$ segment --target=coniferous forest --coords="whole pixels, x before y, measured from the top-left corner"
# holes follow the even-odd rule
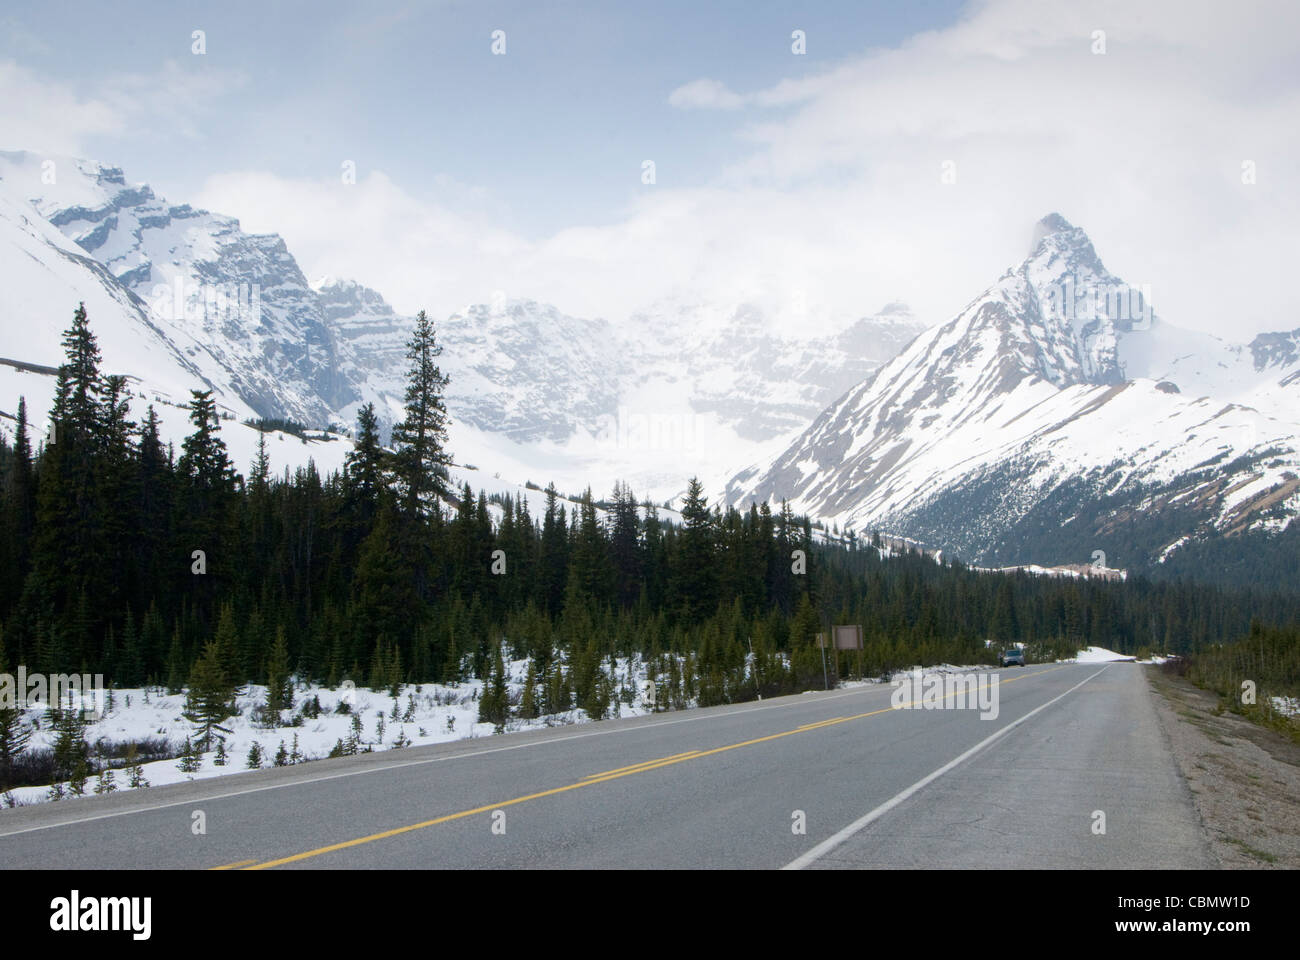
[[[590,491],[572,499],[548,488],[544,514],[532,516],[525,501],[449,486],[448,419],[434,325],[422,312],[408,350],[410,373],[405,416],[384,446],[373,408],[362,409],[344,471],[323,477],[312,467],[272,476],[264,449],[249,465],[230,462],[212,394],[195,391],[190,406],[191,431],[177,451],[163,440],[153,408],[131,422],[123,377],[105,375],[89,317],[82,308],[65,333],[54,408],[44,414],[19,407],[14,442],[0,447],[0,670],[102,673],[111,685],[225,690],[244,683],[282,682],[287,672],[332,686],[346,679],[373,686],[500,677],[503,656],[532,659],[536,683],[525,709],[548,713],[580,706],[596,719],[606,714],[612,693],[607,658],[638,654],[666,691],[657,708],[729,702],[823,686],[847,675],[875,676],[913,664],[994,662],[1003,644],[1026,642],[1033,657],[1069,656],[1088,643],[1130,653],[1191,651],[1245,637],[1254,621],[1280,626],[1300,622],[1300,599],[1291,594],[1224,588],[1201,582],[1118,581],[988,573],[913,553],[887,556],[878,539],[822,538],[787,508],[719,509],[693,480],[674,524],[621,483],[599,504]],[[861,624],[865,649],[831,654],[825,666],[815,637],[833,624]]]

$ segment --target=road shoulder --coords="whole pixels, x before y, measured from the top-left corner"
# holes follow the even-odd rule
[[[1196,687],[1175,671],[1151,665],[1142,671],[1153,694],[1151,699],[1174,758],[1189,787],[1211,848],[1226,869],[1300,869],[1300,746],[1279,734],[1220,709],[1217,695]]]

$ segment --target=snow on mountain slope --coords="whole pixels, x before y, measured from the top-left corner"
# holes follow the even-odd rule
[[[801,331],[773,331],[751,306],[664,303],[619,324],[570,316],[552,306],[524,299],[473,305],[435,322],[444,353],[439,365],[452,378],[447,392],[453,442],[500,454],[502,462],[536,466],[525,472],[607,492],[619,478],[659,500],[680,493],[691,474],[721,481],[740,463],[752,460],[783,444],[832,399],[894,355],[921,328],[898,303],[829,335],[814,338]],[[313,427],[337,424],[351,428],[361,405],[374,402],[383,432],[401,418],[407,367],[405,348],[414,320],[395,312],[379,293],[350,281],[309,282],[279,236],[245,234],[236,219],[167,201],[117,168],[90,161],[22,152],[0,152],[0,176],[12,194],[5,220],[38,224],[47,238],[62,232],[62,249],[116,284],[114,296],[133,304],[121,322],[87,302],[106,354],[148,358],[140,338],[170,356],[150,385],[183,401],[190,385],[209,386],[237,416],[285,417]],[[48,281],[23,290],[24,303],[36,307],[78,300],[71,286]],[[42,336],[41,358],[16,355],[15,360],[51,363],[58,361],[58,336]],[[183,373],[165,374],[167,364],[180,365]]]
[[[464,422],[524,442],[545,439],[562,442],[579,429],[594,432],[601,416],[616,412],[620,387],[627,374],[626,362],[609,324],[602,320],[586,320],[568,316],[551,306],[530,301],[512,301],[494,306],[474,305],[444,320],[440,326],[449,368],[456,375],[448,389],[448,399]]]
[[[442,370],[452,378],[447,390],[453,449],[475,451],[467,457],[508,466],[575,488],[607,492],[619,478],[658,500],[678,494],[694,472],[721,485],[736,464],[778,449],[830,399],[894,354],[920,327],[901,304],[893,304],[873,317],[862,318],[837,335],[805,340],[771,334],[749,307],[725,314],[695,306],[642,314],[617,327],[601,319],[576,318],[536,301],[512,300],[470,306],[438,324]],[[385,424],[400,417],[406,365],[404,351],[412,320],[398,315],[375,292],[352,282],[331,280],[317,287],[327,322],[358,366],[364,398],[374,400]]]
[[[746,303],[734,308],[707,304],[660,303],[652,310],[634,315],[627,324],[628,344],[638,388],[657,382],[688,397],[690,408],[698,415],[714,415],[745,441],[761,444],[804,427],[825,405],[899,352],[922,328],[903,304],[891,303],[874,315],[860,318],[834,335],[810,337],[797,330],[773,330],[759,309]]]
[[[1054,214],[1039,222],[1031,254],[951,320],[920,335],[899,356],[826,409],[802,435],[774,459],[736,474],[726,489],[728,502],[788,498],[797,509],[845,527],[880,527],[954,550],[972,560],[1008,562],[1085,560],[1088,555],[1030,556],[1028,550],[1051,545],[1049,533],[1087,514],[1081,541],[1067,549],[1075,550],[1145,513],[1169,522],[1143,550],[1165,549],[1184,535],[1288,523],[1300,502],[1296,355],[1288,335],[1275,335],[1245,349],[1177,330],[1153,314],[1148,297],[1107,272],[1084,233]]]
[[[261,416],[288,417],[314,426],[326,424],[338,409],[357,399],[356,385],[341,377],[336,345],[303,274],[278,235],[259,236],[242,233],[237,220],[161,199],[145,184],[128,184],[121,169],[68,157],[45,157],[23,152],[0,152],[0,175],[42,215],[146,304],[149,322],[186,352],[203,379],[236,395]]]
[[[61,333],[68,327],[78,303],[83,301],[100,342],[105,371],[127,375],[132,389],[146,389],[173,402],[186,403],[191,389],[214,388],[218,405],[242,418],[253,414],[239,396],[204,377],[204,349],[187,336],[171,336],[151,321],[145,304],[117,281],[103,265],[88,256],[30,208],[6,180],[0,179],[0,286],[5,291],[0,301],[0,356],[20,364],[54,367],[62,361]],[[17,372],[11,364],[5,370]]]

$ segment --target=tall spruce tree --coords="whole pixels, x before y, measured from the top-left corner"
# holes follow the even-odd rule
[[[58,369],[49,438],[42,453],[37,498],[37,526],[33,556],[34,588],[41,613],[49,623],[64,625],[84,594],[90,610],[103,611],[95,601],[103,573],[101,526],[105,516],[98,499],[99,487],[97,477],[103,384],[99,369],[101,357],[96,338],[91,332],[85,307],[81,303],[62,339],[66,360]],[[77,664],[53,664],[63,670],[76,669]]]
[[[717,600],[715,588],[717,575],[715,552],[715,524],[698,478],[691,478],[682,509],[683,527],[680,535],[673,579],[674,590],[679,608],[688,622],[697,622],[714,609]]]
[[[422,309],[417,316],[415,329],[407,345],[408,381],[405,397],[405,418],[393,428],[392,441],[395,450],[393,466],[402,491],[404,512],[409,516],[424,516],[428,510],[427,498],[434,496],[446,497],[448,470],[452,458],[446,449],[448,420],[444,396],[450,378],[443,374],[436,362],[443,349],[436,341],[434,324]]]

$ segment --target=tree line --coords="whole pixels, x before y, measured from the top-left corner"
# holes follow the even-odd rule
[[[1127,652],[1191,650],[1243,636],[1254,617],[1268,624],[1300,623],[1300,601],[1292,594],[1133,578],[1125,582],[988,573],[914,553],[892,554],[878,540],[815,538],[808,518],[765,504],[723,508],[709,503],[698,480],[691,480],[677,521],[620,483],[599,509],[589,490],[572,502],[548,486],[540,517],[525,499],[451,484],[441,352],[433,325],[422,311],[407,350],[410,371],[403,418],[384,445],[373,407],[363,407],[343,470],[322,476],[313,464],[276,476],[270,472],[264,434],[252,464],[231,463],[212,392],[194,391],[189,407],[191,430],[178,451],[163,440],[153,406],[132,421],[125,377],[104,374],[99,349],[83,306],[67,328],[46,441],[34,449],[27,405],[20,401],[12,442],[0,443],[0,670],[101,673],[116,686],[197,686],[220,699],[238,684],[282,682],[288,674],[333,685],[345,679],[377,686],[484,678],[491,696],[502,693],[506,658],[531,660],[526,703],[488,702],[488,714],[551,712],[580,706],[599,718],[616,694],[611,658],[639,656],[648,663],[662,706],[718,703],[813,688],[847,675],[875,676],[917,663],[994,663],[998,648],[1018,641],[1046,659],[1091,643]],[[863,626],[863,651],[822,653],[816,638],[836,622]]]

